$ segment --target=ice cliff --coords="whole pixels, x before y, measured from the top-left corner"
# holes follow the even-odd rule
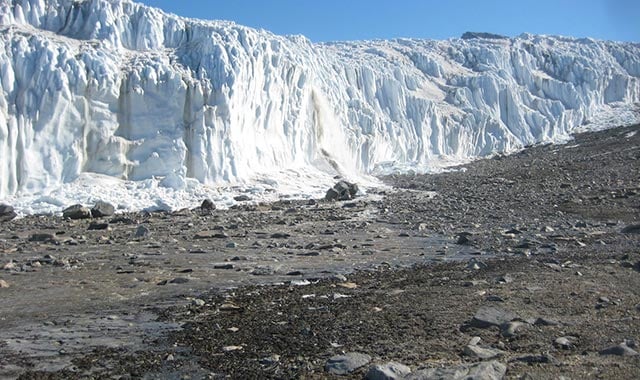
[[[227,22],[190,20],[124,0],[4,0],[0,5],[0,199],[9,199],[27,211],[54,209],[72,201],[106,197],[117,186],[129,195],[113,192],[111,200],[122,208],[187,206],[206,189],[235,185],[302,193],[326,188],[335,174],[350,178],[396,170],[426,170],[477,157],[512,151],[534,143],[565,141],[575,129],[613,106],[627,108],[640,101],[640,48],[638,44],[524,34],[512,39],[473,37],[443,41],[409,39],[315,44],[301,36],[280,36]],[[138,197],[142,202],[124,201],[123,197]]]

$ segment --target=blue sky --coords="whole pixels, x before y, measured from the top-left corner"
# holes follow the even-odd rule
[[[142,2],[185,17],[232,20],[239,24],[269,30],[277,34],[303,34],[313,41],[329,41],[396,38],[401,37],[443,39],[460,36],[464,31],[480,31],[515,36],[523,32],[581,37],[592,37],[600,39],[640,42],[640,0],[434,0],[223,0],[142,0]]]

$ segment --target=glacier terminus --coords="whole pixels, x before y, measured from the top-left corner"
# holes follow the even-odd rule
[[[640,122],[640,44],[525,34],[512,38],[481,34],[442,41],[405,39],[325,43],[313,43],[302,36],[281,36],[228,22],[187,19],[126,0],[7,0],[0,3],[0,198],[24,213],[57,212],[71,204],[106,200],[123,210],[191,208],[207,197],[223,205],[233,204],[233,195],[245,191],[257,198],[275,196],[313,197],[323,193],[339,177],[375,186],[375,176],[398,171],[429,172],[477,158],[512,152],[533,144],[565,142],[579,130]]]

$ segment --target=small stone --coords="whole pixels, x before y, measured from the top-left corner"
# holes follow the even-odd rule
[[[486,269],[489,266],[483,262],[473,259],[469,261],[467,265],[467,269],[476,270]]]
[[[108,217],[114,215],[115,211],[115,207],[111,204],[106,202],[100,201],[98,201],[91,210],[91,214],[93,218]]]
[[[201,307],[205,305],[206,304],[204,300],[200,299],[193,299],[192,301],[192,305]]]
[[[496,277],[496,282],[500,284],[508,284],[512,282],[513,282],[513,278],[511,275],[507,274],[504,275],[497,278]]]
[[[347,375],[366,365],[371,361],[371,356],[364,354],[355,352],[351,352],[343,355],[332,356],[325,365],[326,372],[335,375]]]
[[[496,302],[505,302],[505,301],[502,297],[495,295],[488,295],[486,298],[487,301]]]
[[[552,227],[548,226],[544,226],[541,230],[541,232],[552,233],[550,232],[555,232],[555,231]]]
[[[573,337],[562,337],[558,337],[560,338],[555,339],[554,344],[555,347],[561,349],[569,350],[570,349],[574,346],[571,340],[575,338]]]
[[[242,346],[225,346],[222,348],[223,352],[229,352],[240,351],[244,349]]]
[[[0,279],[0,288],[9,288],[10,286],[8,282],[4,280]]]
[[[401,379],[411,372],[411,368],[403,364],[395,362],[389,362],[385,364],[378,364],[370,367],[365,376],[365,380],[392,380]]]
[[[638,352],[628,346],[624,343],[604,349],[599,352],[600,355],[606,355],[627,356],[633,356],[638,355]]]
[[[285,239],[291,237],[291,235],[287,233],[275,233],[271,235],[272,240],[273,239]]]
[[[540,317],[535,320],[534,325],[539,326],[555,326],[560,324],[559,322],[548,318],[542,317]]]
[[[105,230],[109,229],[109,224],[107,223],[103,223],[91,222],[88,227],[88,230]]]
[[[212,211],[216,210],[216,206],[215,206],[214,202],[209,199],[204,199],[201,204],[200,209],[204,211]]]
[[[234,200],[238,202],[244,202],[252,200],[250,199],[252,198],[246,195],[239,195],[234,197]]]
[[[275,354],[271,356],[263,358],[259,360],[259,363],[264,366],[272,366],[277,364],[280,360],[280,355]]]
[[[477,345],[481,342],[481,338],[479,336],[475,336],[473,337],[472,337],[468,344],[468,345],[473,346]]]
[[[43,242],[52,243],[56,241],[56,239],[55,235],[47,233],[34,233],[36,234],[32,234],[29,238],[29,241],[34,242]]]
[[[350,289],[355,289],[359,286],[355,283],[351,282],[346,282],[337,284],[339,286],[343,288]]]
[[[194,236],[194,239],[224,239],[229,237],[226,233],[222,232],[210,231],[199,231],[201,232],[197,232]]]
[[[487,348],[481,347],[477,345],[473,345],[469,344],[464,348],[463,353],[468,356],[473,358],[484,359],[492,359],[497,358],[503,355],[505,353],[502,351],[497,349]]]
[[[217,264],[219,265],[214,265],[214,269],[225,270],[229,270],[234,269],[234,265],[232,264]]]
[[[238,247],[238,244],[234,242],[230,242],[226,244],[226,248],[228,248],[233,249]]]
[[[88,219],[92,217],[91,211],[90,209],[79,204],[75,204],[63,210],[63,217],[71,219]]]
[[[517,321],[512,321],[506,323],[501,326],[501,335],[505,337],[513,337],[517,335],[522,332],[523,328],[527,325],[525,323]]]
[[[142,238],[146,237],[150,235],[150,229],[143,225],[139,225],[141,226],[138,226],[134,234],[135,238]]]
[[[169,281],[169,283],[174,284],[182,284],[186,283],[190,281],[188,278],[180,277],[176,278],[175,278]]]
[[[471,235],[472,237],[472,234],[467,232],[461,232],[463,233],[459,233],[457,236],[456,244],[461,245],[471,245],[474,243],[473,242],[470,238]]]

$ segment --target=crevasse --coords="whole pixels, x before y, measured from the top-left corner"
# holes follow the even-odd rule
[[[206,186],[247,183],[282,172],[315,173],[324,180],[336,174],[351,177],[408,169],[422,171],[499,152],[509,152],[535,143],[565,141],[573,131],[609,106],[631,106],[640,101],[640,47],[636,44],[522,34],[517,38],[367,41],[315,44],[301,36],[280,36],[226,22],[185,19],[125,0],[13,0],[0,3],[0,198],[43,193],[75,181],[86,172],[132,181],[159,180],[162,186],[183,190],[191,180]]]

